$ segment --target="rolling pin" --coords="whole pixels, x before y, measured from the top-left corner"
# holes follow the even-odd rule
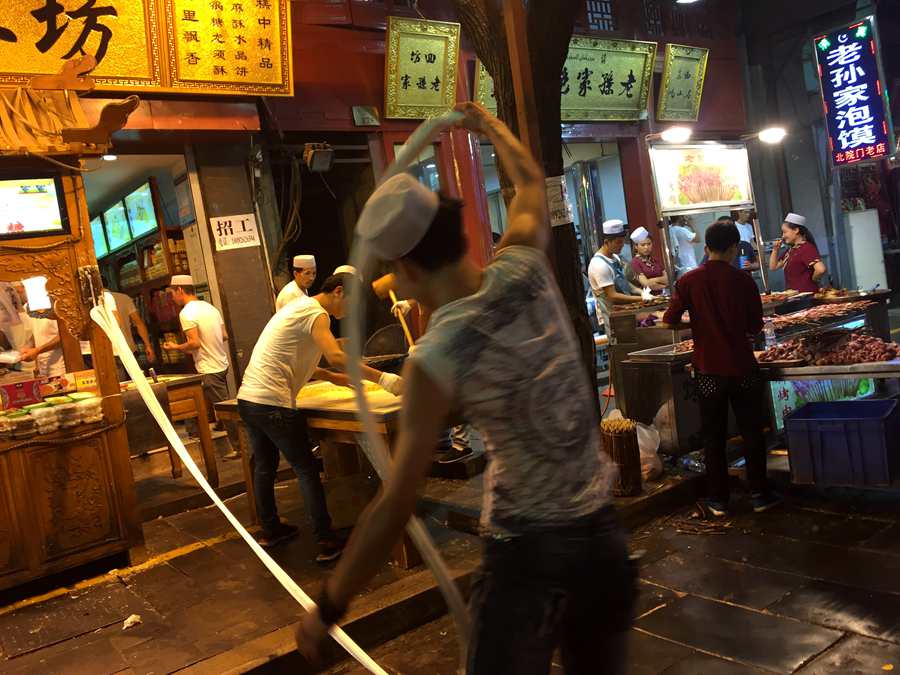
[[[372,286],[376,296],[382,299],[389,298],[395,306],[398,301],[394,289],[396,282],[394,274],[387,274],[372,282]],[[396,316],[400,323],[409,346],[412,347],[414,343],[412,335],[404,316],[402,312],[397,312]]]

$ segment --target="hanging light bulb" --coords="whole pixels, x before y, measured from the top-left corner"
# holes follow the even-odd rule
[[[787,133],[783,127],[769,127],[759,132],[758,137],[760,141],[769,144],[776,144],[781,142],[786,137]]]
[[[29,312],[49,312],[52,308],[52,301],[46,290],[47,277],[42,276],[27,278],[22,281],[26,294]]]
[[[660,136],[663,141],[670,143],[683,143],[690,139],[692,131],[689,127],[675,126],[676,127],[671,127],[662,132]]]

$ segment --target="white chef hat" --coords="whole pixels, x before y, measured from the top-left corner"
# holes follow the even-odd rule
[[[615,236],[624,235],[625,229],[623,221],[618,219],[611,219],[603,222],[602,227],[603,234],[607,236]]]
[[[438,194],[425,187],[409,174],[402,173],[389,179],[376,189],[367,202],[358,220],[357,229],[360,236],[366,240],[378,256],[386,260],[396,260],[408,254],[422,239],[428,230],[438,210],[440,201]]]
[[[650,238],[650,234],[647,229],[641,226],[636,229],[631,233],[630,238],[634,244],[638,244]]]
[[[193,286],[194,282],[191,275],[173,275],[170,282],[170,286]]]
[[[298,255],[293,258],[293,269],[305,269],[316,268],[316,258],[312,255]]]
[[[790,223],[794,224],[798,226],[804,226],[806,223],[806,219],[804,216],[794,213],[788,213],[785,217],[784,222]]]
[[[358,272],[356,268],[350,265],[340,265],[334,270],[333,275],[342,274],[350,274],[358,276]]]

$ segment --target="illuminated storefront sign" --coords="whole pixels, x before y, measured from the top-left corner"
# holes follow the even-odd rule
[[[894,141],[890,107],[879,58],[878,37],[873,16],[852,25],[815,38],[814,44],[829,136],[832,160],[835,165],[844,165],[883,158],[893,153]]]
[[[187,93],[286,96],[292,94],[289,0],[0,0],[0,86],[26,85],[33,76],[57,73],[65,61],[86,54],[94,55],[98,64],[92,74],[98,90],[158,91]]]

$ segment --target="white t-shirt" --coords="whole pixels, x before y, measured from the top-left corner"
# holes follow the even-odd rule
[[[678,270],[683,273],[692,270],[698,266],[696,255],[693,244],[697,238],[697,233],[684,226],[677,225],[670,228],[670,232],[673,238],[677,250]]]
[[[277,296],[275,306],[277,312],[291,301],[301,297],[308,297],[306,291],[300,288],[295,281],[291,281],[283,287]]]
[[[614,285],[615,277],[613,269],[601,258],[596,255],[591,258],[588,268],[588,274],[590,285],[595,294],[604,288]],[[618,255],[614,254],[611,257],[617,260],[624,265],[625,264]]]
[[[597,410],[570,321],[546,256],[531,247],[511,246],[502,250],[484,270],[481,288],[476,293],[444,305],[432,313],[427,330],[410,358],[430,375],[483,438],[488,457],[481,527],[489,533],[521,533],[568,523],[599,510],[608,500],[611,472],[609,458],[600,451]]]
[[[198,373],[207,374],[223,372],[228,369],[228,360],[224,337],[224,323],[219,310],[207,302],[199,300],[194,300],[189,302],[184,306],[179,315],[182,330],[186,332],[192,328],[198,328],[201,345],[200,349],[191,353]]]
[[[38,355],[36,359],[37,370],[41,376],[57,376],[66,374],[66,367],[62,347],[60,345],[53,349]],[[59,336],[58,322],[54,319],[32,318],[32,325],[33,336],[35,347],[39,347]]]
[[[741,241],[744,241],[753,245],[755,245],[755,235],[753,225],[752,223],[741,223],[734,221],[739,233]]]
[[[238,399],[260,404],[292,409],[296,408],[296,397],[300,390],[309,381],[321,358],[322,352],[313,340],[312,331],[316,320],[327,313],[315,299],[303,296],[281,309],[271,318],[262,332],[254,348],[238,394]]]

